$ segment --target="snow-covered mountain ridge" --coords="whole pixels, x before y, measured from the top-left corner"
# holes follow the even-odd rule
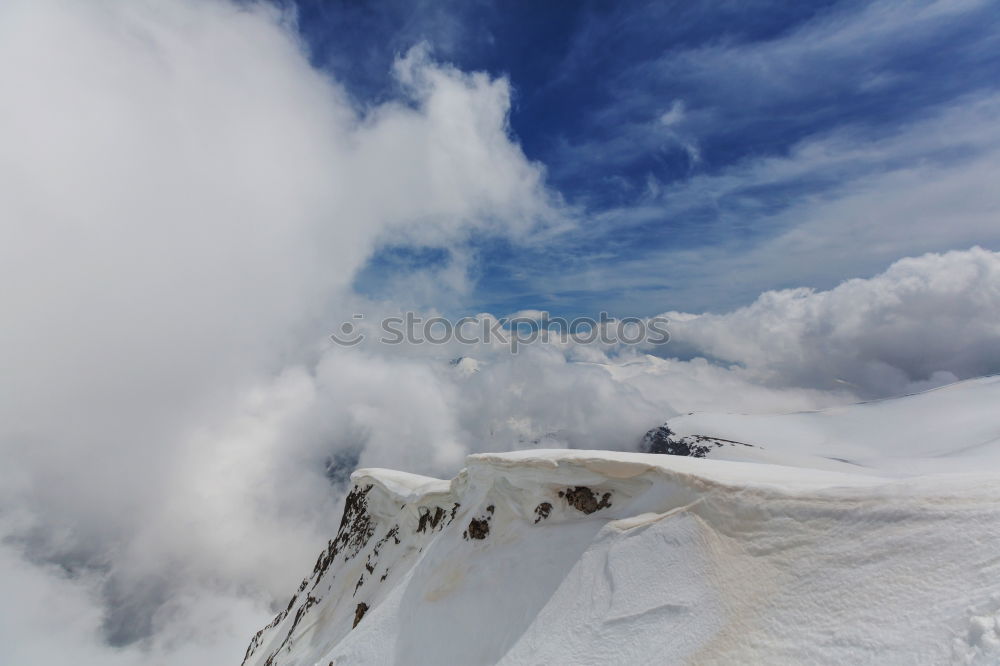
[[[1000,658],[1000,451],[999,380],[991,377],[901,399],[820,412],[777,416],[691,415],[667,422],[676,437],[716,438],[733,446],[708,446],[703,458],[603,451],[539,450],[469,456],[466,468],[450,482],[377,468],[355,471],[341,527],[285,609],[251,641],[244,663],[263,665],[363,664],[854,663],[996,663]]]

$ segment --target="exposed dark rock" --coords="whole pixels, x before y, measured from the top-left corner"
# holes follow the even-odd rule
[[[366,570],[371,574],[374,573],[382,548],[392,539],[397,546],[401,543],[398,536],[399,530],[399,524],[392,527],[375,545],[372,549],[372,552],[368,554],[365,565]]]
[[[337,556],[343,553],[345,561],[357,555],[368,543],[375,531],[374,523],[368,511],[367,496],[374,486],[370,484],[364,487],[354,486],[346,498],[344,510],[337,535],[320,554],[314,566],[312,577],[314,590]],[[282,642],[266,660],[264,664],[272,664],[275,657],[289,642],[295,629],[306,613],[319,602],[319,598],[309,594],[296,612],[291,626]],[[244,663],[248,660],[259,646],[263,632],[276,626],[290,613],[298,598],[296,594],[287,607],[266,627],[252,639],[245,656]],[[398,526],[384,536],[379,545],[392,538],[398,543]],[[304,584],[299,590],[300,594],[305,589]],[[358,587],[364,581],[359,578]]]
[[[352,628],[356,627],[369,609],[368,604],[361,602],[357,605],[354,619]]]
[[[379,549],[391,538],[392,538],[395,544],[399,545],[401,542],[398,536],[399,530],[399,525],[394,525],[379,542],[375,548],[376,554]]]
[[[363,488],[355,486],[345,499],[345,509],[335,542],[339,545],[340,549],[346,552],[345,561],[359,552],[367,543],[373,534],[375,528],[367,509],[367,496],[373,486],[369,484]]]
[[[286,644],[288,644],[298,624],[305,615],[314,605],[318,603],[319,599],[311,595],[308,595],[305,602],[301,605],[296,613],[291,626],[281,644],[269,657],[265,664],[266,665],[272,664],[274,658]]]
[[[474,519],[470,521],[467,531],[468,538],[480,540],[484,539],[489,535],[490,528],[488,519]]]
[[[427,508],[421,507],[418,526],[416,531],[423,533],[428,527],[432,530],[436,529],[443,519],[446,514],[445,510],[441,507],[435,507],[433,513]]]
[[[329,542],[327,547],[319,556],[313,570],[314,588],[337,555],[344,551],[346,561],[358,553],[367,543],[373,534],[375,528],[367,509],[367,495],[373,486],[369,484],[363,488],[356,485],[346,497],[344,511],[337,536]]]
[[[547,519],[551,513],[552,507],[551,503],[547,502],[542,502],[536,506],[534,512],[536,516],[535,522],[536,524],[542,520]]]
[[[276,615],[269,624],[255,634],[245,654],[244,663],[252,656],[256,649],[260,646],[262,637],[265,632],[275,627],[284,620],[291,608],[295,600],[294,596],[287,609],[283,610]]]
[[[701,458],[705,458],[708,453],[714,449],[726,446],[753,446],[742,442],[698,435],[693,435],[678,437],[666,424],[648,431],[644,436],[640,446],[640,450],[647,453],[663,454]]]
[[[470,538],[482,540],[489,534],[489,523],[484,520],[477,520],[475,519],[470,522],[469,530]]]
[[[597,496],[589,487],[578,486],[559,492],[559,496],[565,498],[570,506],[586,514],[591,514],[601,509],[611,507],[610,499],[611,493],[606,491],[599,500]]]

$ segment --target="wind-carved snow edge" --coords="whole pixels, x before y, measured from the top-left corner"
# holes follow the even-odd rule
[[[749,480],[747,463],[702,460],[692,451],[682,456],[581,450],[530,450],[495,454],[478,454],[467,457],[467,468],[449,482],[390,470],[367,469],[355,471],[338,533],[318,556],[311,575],[303,581],[285,609],[252,638],[244,659],[244,665],[273,666],[301,662],[302,655],[329,655],[350,632],[365,622],[420,560],[427,547],[443,545],[445,550],[490,548],[493,540],[505,538],[504,530],[540,529],[570,521],[593,520],[627,529],[714,495],[732,495],[737,488],[747,501],[756,493],[763,497],[784,495],[791,486],[806,491],[880,482],[876,477],[856,478],[833,472],[818,472],[802,478],[790,477],[787,468],[752,465],[761,473]]]
[[[469,467],[450,482],[385,470],[359,470],[352,475],[353,485],[345,500],[344,511],[338,532],[319,555],[310,576],[304,579],[286,607],[267,625],[252,637],[242,664],[280,665],[282,653],[290,653],[309,616],[322,604],[324,615],[334,614],[339,620],[324,625],[335,628],[322,638],[332,646],[360,624],[378,605],[379,589],[390,577],[401,576],[414,564],[426,545],[454,523],[461,532],[461,540],[471,543],[488,541],[496,509],[495,503],[474,502],[463,511],[461,497],[468,492],[469,476],[490,476],[511,465],[510,454],[469,456]],[[595,469],[588,476],[596,482],[585,485],[551,479],[532,491],[524,494],[532,499],[520,518],[535,527],[551,519],[564,520],[566,515],[584,518],[613,507],[617,490],[599,484],[603,472]],[[536,468],[559,467],[561,462],[543,456],[540,460],[516,462],[514,467]],[[656,467],[643,460],[626,477]],[[599,465],[600,459],[572,461],[572,466]],[[558,452],[569,457],[573,452]]]

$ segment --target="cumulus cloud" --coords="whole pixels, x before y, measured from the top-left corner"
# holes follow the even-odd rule
[[[705,354],[740,365],[759,381],[780,386],[797,386],[826,389],[847,385],[866,398],[907,393],[982,374],[1000,372],[1000,253],[978,248],[902,259],[871,279],[851,279],[826,292],[803,288],[765,292],[752,304],[729,313],[694,315],[670,313],[674,343],[687,344]]]

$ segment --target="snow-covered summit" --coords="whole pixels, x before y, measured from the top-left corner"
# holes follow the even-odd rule
[[[887,663],[996,663],[1000,656],[1000,476],[996,465],[983,464],[1000,448],[995,410],[1000,381],[991,378],[906,398],[824,412],[767,417],[694,415],[671,420],[666,426],[674,436],[734,442],[734,446],[709,446],[704,457],[573,450],[536,450],[469,456],[465,470],[449,482],[379,468],[355,471],[341,526],[284,610],[251,641],[244,663],[268,666],[330,664]],[[935,413],[934,404],[944,403],[957,420]],[[933,470],[926,461],[936,457],[946,461]],[[902,464],[909,446],[914,465]],[[922,432],[932,440],[909,441]]]

